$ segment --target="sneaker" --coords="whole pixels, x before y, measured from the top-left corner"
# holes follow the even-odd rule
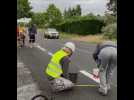
[[[33,43],[33,46],[36,47],[38,45],[35,43]]]
[[[32,45],[30,43],[29,47],[32,48]]]
[[[99,87],[98,91],[102,96],[106,96],[107,95],[107,91],[104,90]]]
[[[110,84],[107,84],[107,88],[108,92],[112,89],[111,88]]]
[[[99,91],[99,95],[100,94],[103,96],[107,96],[107,93],[104,93]]]

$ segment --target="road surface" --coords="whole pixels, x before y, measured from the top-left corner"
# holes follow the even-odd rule
[[[115,71],[113,77],[112,89],[108,95],[109,96],[102,96],[98,93],[97,89],[99,89],[95,86],[89,86],[92,85],[99,85],[96,83],[88,77],[79,72],[82,70],[84,70],[90,73],[92,70],[92,69],[96,67],[96,65],[93,59],[92,58],[92,54],[94,50],[96,45],[84,42],[77,41],[73,41],[76,45],[76,52],[72,55],[71,60],[72,58],[72,62],[70,65],[69,71],[72,72],[77,72],[78,74],[78,76],[77,85],[90,85],[88,86],[79,86],[73,87],[75,88],[71,91],[62,92],[57,94],[53,94],[53,96],[55,99],[56,100],[117,100],[117,68]],[[51,57],[51,53],[53,53],[60,49],[64,44],[66,42],[71,40],[44,40],[43,38],[43,34],[39,33],[36,38],[37,38],[37,42],[36,46],[32,48],[26,47],[21,48],[17,48],[17,57],[19,60],[19,61],[23,62],[24,66],[30,71],[32,78],[36,83],[36,84],[41,92],[41,94],[46,95],[49,97],[52,95],[50,90],[49,85],[46,78],[44,74],[44,70],[47,65],[48,64]],[[18,83],[20,80],[18,78],[17,83],[17,90],[20,88],[31,84],[31,86],[33,81],[32,81],[27,84],[24,83],[26,83],[25,80],[20,84],[22,85],[18,85]],[[24,99],[19,99],[18,97],[18,100],[26,100]],[[28,43],[25,44],[28,45]]]

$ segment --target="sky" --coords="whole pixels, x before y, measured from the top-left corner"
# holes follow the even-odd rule
[[[57,9],[58,7],[63,14],[64,9],[68,9],[70,7],[74,7],[78,4],[80,4],[80,5],[82,9],[82,15],[84,15],[91,12],[95,14],[98,14],[103,15],[106,10],[107,10],[106,5],[106,3],[109,1],[107,0],[29,0],[29,3],[30,1],[32,7],[33,7],[32,11],[37,12],[47,11],[45,10],[49,7],[47,6],[52,3],[56,5]]]

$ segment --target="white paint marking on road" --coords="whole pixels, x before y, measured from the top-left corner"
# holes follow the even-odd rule
[[[100,83],[100,79],[99,78],[95,78],[93,75],[88,72],[84,70],[80,70],[82,71],[78,71],[80,72],[84,75],[96,82],[99,83]],[[115,87],[116,87],[118,86],[112,83],[110,84],[113,85]]]
[[[84,70],[79,71],[84,75],[88,77],[94,81],[98,83],[100,83],[100,82],[99,78],[96,78],[91,74]]]
[[[24,73],[29,74],[31,74],[31,72],[28,68],[24,68]]]
[[[22,62],[18,62],[17,65],[17,67],[22,68],[24,67],[24,64]]]
[[[44,48],[39,45],[34,46],[45,52],[47,52],[48,55],[51,56],[54,54],[48,51]]]
[[[36,47],[45,52],[46,52],[46,49],[43,48],[39,45],[34,46]]]

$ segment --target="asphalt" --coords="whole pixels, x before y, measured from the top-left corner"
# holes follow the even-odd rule
[[[17,56],[19,60],[23,62],[30,71],[33,79],[37,82],[39,88],[42,92],[43,95],[48,95],[46,96],[51,97],[51,90],[50,90],[48,82],[45,75],[44,74],[44,70],[47,65],[48,64],[51,57],[49,56],[47,52],[44,52],[39,49],[40,48],[35,47],[31,48],[27,47],[22,47],[24,48],[17,48]],[[89,72],[91,72],[93,67],[94,69],[96,66],[95,62],[94,61],[92,58],[92,54],[94,50],[96,45],[94,44],[83,42],[77,41],[73,41],[76,45],[76,52],[72,55],[71,60],[72,58],[72,62],[70,65],[69,72],[77,72],[78,74],[78,79],[76,84],[81,85],[86,85],[88,84],[93,85],[97,85],[95,82],[90,79],[79,72],[81,70],[85,70]],[[71,91],[65,91],[60,93],[54,94],[53,93],[54,100],[117,100],[117,69],[116,69],[113,76],[113,83],[112,88],[108,95],[106,96],[102,96],[97,92],[98,87],[90,87],[92,86],[84,87],[73,87],[75,88]],[[53,53],[60,49],[63,45],[66,42],[71,40],[44,40],[42,34],[38,34],[37,37],[37,43],[43,48]],[[17,87],[21,87],[21,84],[20,86]],[[28,45],[27,42],[26,45]]]

